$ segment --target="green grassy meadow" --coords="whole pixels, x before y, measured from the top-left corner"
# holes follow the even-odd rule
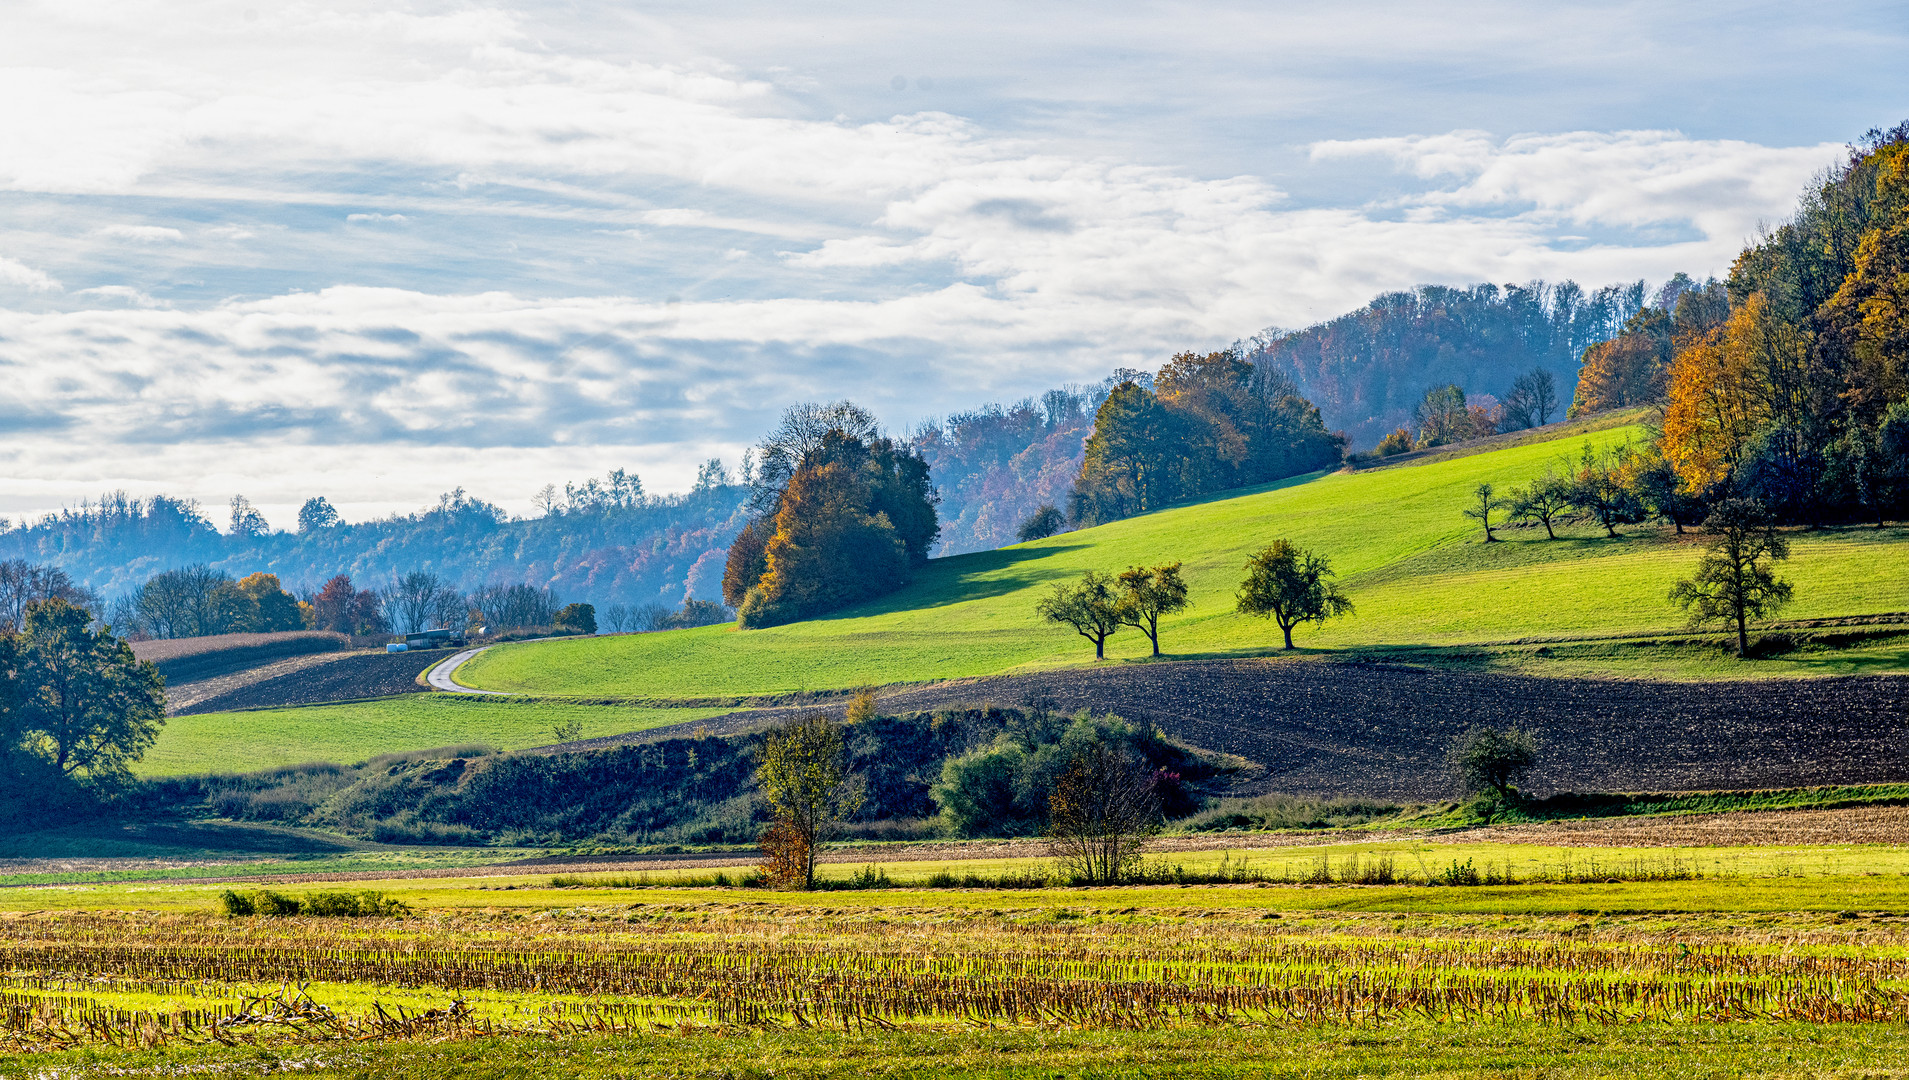
[[[135,767],[139,776],[155,777],[213,772],[240,773],[314,762],[356,763],[383,754],[414,751],[426,747],[481,744],[496,750],[514,750],[557,742],[553,729],[560,724],[577,723],[581,739],[627,733],[719,714],[725,709],[667,709],[426,693],[357,702],[170,717],[155,744]]]
[[[730,626],[495,647],[462,666],[456,677],[472,687],[522,693],[672,699],[827,690],[964,677],[1092,663],[1092,647],[1069,630],[1040,622],[1032,608],[1049,585],[1088,570],[1180,560],[1192,594],[1188,612],[1162,621],[1163,652],[1174,658],[1263,655],[1280,645],[1276,626],[1232,613],[1233,593],[1249,553],[1281,536],[1329,557],[1358,608],[1354,616],[1298,632],[1301,648],[1338,650],[1519,643],[1537,639],[1611,639],[1679,632],[1683,617],[1664,597],[1697,559],[1696,541],[1660,526],[1632,526],[1612,540],[1594,526],[1571,526],[1549,541],[1541,529],[1507,529],[1502,543],[1486,545],[1461,512],[1479,482],[1504,490],[1530,480],[1583,446],[1641,442],[1648,432],[1637,425],[1598,429],[1588,426],[1558,438],[1362,471],[1308,476],[1001,550],[933,560],[905,590],[839,614],[766,630],[740,632]],[[1832,529],[1792,535],[1793,559],[1781,569],[1797,592],[1784,618],[1811,619],[1909,611],[1909,527]],[[1760,674],[1824,674],[1909,668],[1909,638],[1839,656],[1801,655],[1759,667]],[[1698,677],[1745,672],[1687,650],[1670,656],[1624,655],[1628,673]],[[1128,629],[1109,641],[1108,658],[1117,662],[1147,659],[1146,638]],[[1579,667],[1598,671],[1603,658],[1582,653]]]

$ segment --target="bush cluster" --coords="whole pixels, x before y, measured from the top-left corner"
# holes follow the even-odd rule
[[[378,891],[321,891],[294,897],[267,889],[242,893],[227,889],[221,895],[221,908],[228,917],[266,916],[271,917],[390,917],[412,914],[409,906]]]

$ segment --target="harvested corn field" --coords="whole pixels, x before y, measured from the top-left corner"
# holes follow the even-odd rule
[[[1773,933],[1767,926],[1691,934],[1576,918],[1497,922],[1490,933],[1445,920],[1366,916],[1286,918],[1266,909],[1171,914],[1050,907],[963,915],[892,908],[862,915],[757,902],[552,909],[531,917],[474,913],[383,919],[71,915],[10,920],[0,963],[0,1046],[20,1052],[96,1044],[285,1043],[698,1028],[956,1029],[977,1026],[1126,1030],[1498,1022],[1574,1025],[1800,1022],[1827,1024],[1909,1021],[1909,968],[1901,919],[1872,920],[1861,932]]]

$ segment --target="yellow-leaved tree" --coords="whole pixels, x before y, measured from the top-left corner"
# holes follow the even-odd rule
[[[1751,295],[1723,325],[1679,353],[1672,366],[1660,448],[1690,491],[1704,490],[1725,479],[1752,437],[1766,425],[1800,422],[1808,407],[1809,332],[1780,318],[1767,298],[1760,293]]]

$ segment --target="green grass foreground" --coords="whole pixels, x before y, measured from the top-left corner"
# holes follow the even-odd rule
[[[1304,477],[1001,550],[933,560],[908,588],[838,615],[747,633],[729,626],[498,647],[463,665],[456,676],[468,686],[524,693],[669,699],[841,689],[863,685],[925,681],[1091,663],[1093,650],[1069,630],[1042,623],[1032,609],[1046,587],[1087,570],[1180,560],[1190,587],[1190,609],[1162,622],[1163,651],[1174,657],[1261,655],[1278,649],[1277,627],[1233,614],[1233,595],[1249,553],[1282,536],[1329,557],[1358,608],[1356,615],[1298,633],[1301,646],[1334,650],[1631,637],[1676,632],[1683,619],[1665,595],[1697,560],[1696,537],[1675,537],[1667,527],[1633,525],[1611,540],[1593,526],[1571,526],[1549,541],[1541,529],[1506,529],[1503,543],[1485,545],[1460,513],[1481,481],[1505,490],[1530,480],[1581,448],[1642,441],[1644,428],[1580,426],[1555,439],[1377,469]],[[1796,602],[1782,614],[1795,620],[1909,611],[1909,527],[1832,529],[1792,534],[1793,558],[1780,571],[1795,584]],[[1824,674],[1909,669],[1909,637],[1851,650],[1808,652],[1753,665],[1760,674]],[[1700,678],[1751,673],[1707,649],[1654,655],[1578,653],[1573,670],[1597,671],[1614,661],[1628,673]],[[1148,656],[1144,636],[1124,631],[1109,642],[1109,659],[1130,662]]]
[[[155,744],[135,766],[138,776],[155,777],[206,773],[241,773],[315,762],[359,762],[383,754],[414,751],[426,747],[478,744],[500,751],[554,744],[556,725],[576,723],[581,739],[633,732],[722,714],[725,709],[666,709],[424,693],[358,702],[170,717]]]
[[[861,1033],[734,1030],[631,1037],[591,1037],[559,1042],[489,1039],[431,1045],[141,1051],[85,1051],[0,1057],[0,1077],[220,1074],[348,1078],[403,1077],[408,1080],[681,1077],[735,1078],[962,1077],[1031,1080],[1059,1077],[1303,1077],[1318,1080],[1365,1077],[1496,1077],[1601,1078],[1710,1076],[1895,1078],[1909,1076],[1909,1030],[1897,1025],[1752,1024],[1573,1029],[1509,1024],[1450,1025],[1402,1023],[1355,1029],[1188,1030],[1137,1032],[1078,1030]]]

